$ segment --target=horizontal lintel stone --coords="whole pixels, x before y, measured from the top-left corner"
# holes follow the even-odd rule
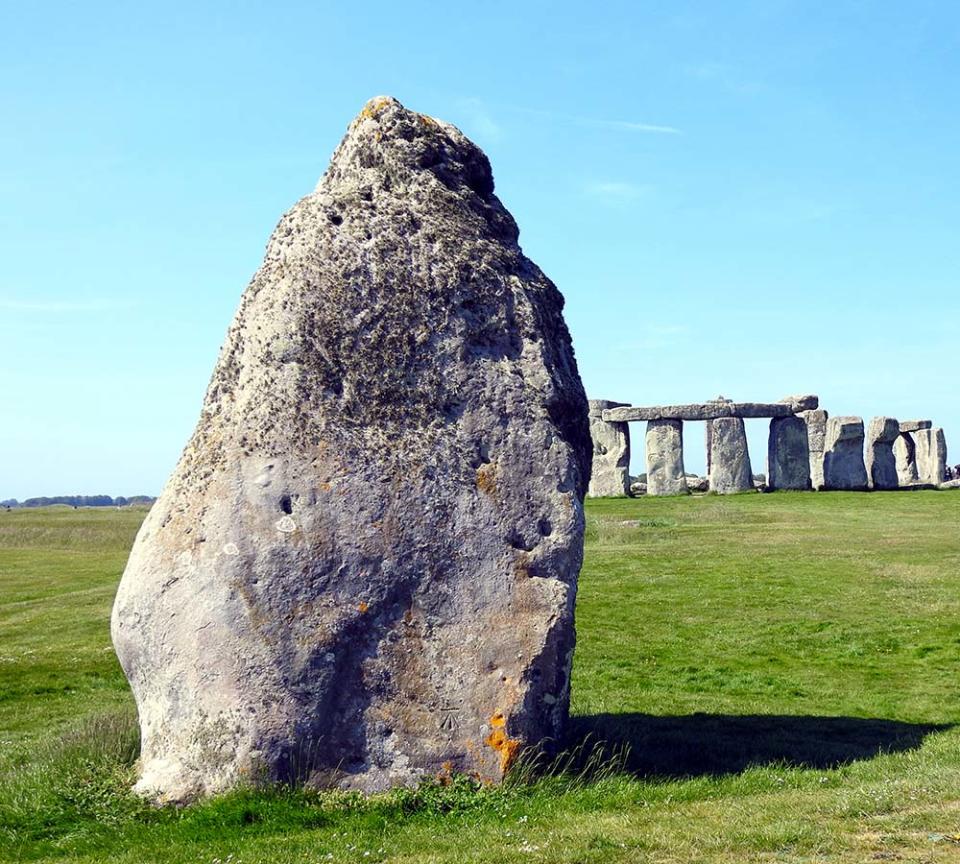
[[[768,418],[785,417],[818,407],[818,398],[812,395],[794,397],[780,402],[768,403],[720,401],[665,406],[621,407],[604,410],[601,417],[608,422],[621,422],[663,420],[667,419],[697,421],[719,419],[725,417],[756,418]]]

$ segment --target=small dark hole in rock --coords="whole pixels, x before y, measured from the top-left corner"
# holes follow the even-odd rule
[[[552,525],[549,519],[545,518],[541,518],[538,523],[538,528],[542,536],[549,536],[552,532]]]
[[[280,500],[280,508],[284,513],[289,515],[292,514],[292,500],[290,495],[283,495]]]
[[[343,217],[340,215],[335,213],[329,214],[329,219],[331,223],[337,226],[341,225],[343,221]]]

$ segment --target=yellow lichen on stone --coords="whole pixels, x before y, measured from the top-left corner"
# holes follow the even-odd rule
[[[492,463],[485,463],[476,469],[476,485],[479,490],[487,494],[493,494],[496,490],[496,466]]]
[[[359,115],[364,118],[373,119],[377,119],[386,109],[390,105],[390,100],[386,97],[377,97],[366,104]]]

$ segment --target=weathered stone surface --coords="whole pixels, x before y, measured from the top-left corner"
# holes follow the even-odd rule
[[[896,419],[888,417],[874,417],[869,424],[866,436],[865,464],[871,488],[881,490],[898,488],[899,484],[896,459],[894,452],[894,445],[900,434],[900,426]]]
[[[827,422],[823,467],[825,488],[836,490],[864,490],[868,488],[868,479],[864,461],[864,428],[862,418],[847,416],[829,418]]]
[[[647,483],[644,481],[633,481],[630,486],[630,492],[632,496],[641,496],[647,494]]]
[[[656,420],[648,422],[645,441],[647,476],[647,495],[656,496],[688,494],[683,461],[683,423],[677,420]]]
[[[902,433],[893,444],[893,451],[898,481],[898,487],[907,487],[919,483],[916,458],[916,444],[911,433]]]
[[[931,429],[933,426],[932,421],[928,420],[906,420],[902,421],[899,421],[899,429],[901,433],[910,433],[925,429]]]
[[[735,402],[722,399],[704,403],[697,403],[663,406],[623,407],[608,409],[603,412],[603,419],[609,422],[625,422],[670,419],[697,421],[709,420],[727,417],[754,418],[768,418],[788,416],[817,407],[818,397],[810,395],[789,397],[783,401],[772,403]]]
[[[916,446],[916,463],[919,483],[924,484],[940,485],[946,478],[947,450],[944,432],[940,427],[929,429],[921,429],[912,433]]]
[[[523,746],[560,735],[567,715],[575,597],[584,528],[582,500],[589,479],[591,452],[586,403],[556,287],[520,252],[517,225],[496,197],[488,160],[458,129],[381,98],[370,102],[353,122],[316,190],[287,212],[269,241],[264,262],[244,294],[213,374],[196,431],[137,538],[116,599],[112,623],[114,644],[137,701],[142,733],[139,791],[158,800],[184,800],[242,783],[303,778],[311,785],[376,790],[452,769],[497,781]]]
[[[629,475],[630,449],[629,427],[627,423],[610,423],[602,420],[602,411],[625,404],[606,400],[589,400],[589,413],[590,431],[593,444],[593,454],[592,471],[587,495],[591,497],[622,497],[628,494],[630,482]]]
[[[807,490],[811,489],[810,460],[807,423],[803,417],[793,416],[784,418],[775,418],[771,420],[768,441],[768,452],[767,475],[769,479],[768,485],[771,490]]]
[[[940,484],[939,488],[944,489],[960,489],[960,479],[954,479],[952,480],[946,481]]]
[[[811,485],[813,489],[820,490],[824,488],[824,476],[823,472],[824,454],[826,443],[826,430],[828,418],[827,410],[817,409],[803,412],[800,415],[807,424],[807,431],[810,468]]]
[[[707,477],[695,476],[687,476],[686,481],[688,490],[691,492],[705,492],[709,491],[709,480]]]
[[[710,432],[710,462],[709,489],[722,495],[753,490],[752,473],[743,419],[737,417],[726,417],[713,420],[708,425]]]

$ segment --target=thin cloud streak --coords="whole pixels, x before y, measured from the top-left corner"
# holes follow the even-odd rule
[[[601,118],[595,118],[582,115],[561,113],[539,109],[534,109],[517,106],[504,106],[504,110],[509,110],[517,113],[550,121],[566,123],[583,126],[608,129],[645,134],[670,135],[682,135],[684,131],[674,126],[619,119]]]

